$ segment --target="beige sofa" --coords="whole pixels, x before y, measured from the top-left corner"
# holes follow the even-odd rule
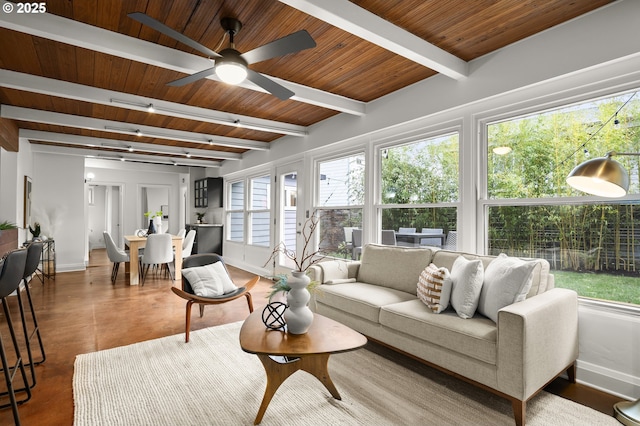
[[[419,274],[431,263],[450,270],[455,260],[461,255],[468,259],[480,259],[485,268],[494,260],[495,256],[483,256],[436,249],[373,245],[368,245],[363,248],[362,260],[353,262],[331,260],[319,263],[310,268],[311,278],[322,283],[313,294],[310,306],[318,313],[338,321],[377,341],[506,398],[512,401],[516,425],[525,425],[526,401],[557,376],[566,371],[570,380],[575,381],[575,363],[578,353],[578,329],[577,294],[573,291],[554,287],[554,277],[549,271],[549,262],[537,258],[531,288],[525,300],[498,310],[497,323],[477,313],[470,319],[462,319],[450,308],[439,314],[434,314],[416,295]]]

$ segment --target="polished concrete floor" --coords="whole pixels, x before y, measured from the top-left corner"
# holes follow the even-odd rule
[[[150,275],[144,285],[131,287],[125,283],[124,270],[122,266],[115,285],[110,282],[111,266],[103,250],[93,250],[87,271],[58,273],[55,280],[45,280],[43,285],[37,278],[31,281],[31,291],[46,351],[46,362],[36,367],[37,384],[32,391],[32,399],[19,407],[20,417],[23,425],[73,425],[73,399],[72,388],[73,366],[76,355],[106,349],[184,332],[185,302],[169,290],[173,282],[158,275]],[[612,413],[612,405],[618,398],[581,385],[571,384],[558,378],[546,389],[552,392],[584,404],[608,414]],[[243,298],[223,305],[206,307],[204,318],[199,318],[194,308],[192,330],[243,320],[248,314],[247,302]],[[271,282],[263,278],[253,292],[254,309],[261,309],[266,304]],[[240,285],[253,275],[244,271],[230,267],[233,280]],[[0,425],[14,424],[11,409],[2,409],[0,413]],[[5,318],[1,317],[0,328],[6,346],[10,343]],[[12,296],[12,318],[18,319],[17,304]],[[7,389],[1,381],[0,391]],[[403,358],[402,363],[414,362]],[[402,357],[391,353],[391,357]]]

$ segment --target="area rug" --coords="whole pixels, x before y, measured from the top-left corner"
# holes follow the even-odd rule
[[[104,425],[252,425],[261,402],[266,383],[265,373],[257,357],[240,350],[238,337],[241,322],[191,332],[190,343],[185,344],[183,334],[77,356],[73,381],[76,426]],[[367,348],[330,357],[329,372],[342,397],[341,401],[333,399],[320,382],[305,372],[297,372],[282,385],[273,398],[261,422],[265,425],[514,425],[510,402],[432,369],[413,364],[407,368]],[[527,408],[527,425],[619,425],[614,419],[591,409],[543,391],[529,402]]]

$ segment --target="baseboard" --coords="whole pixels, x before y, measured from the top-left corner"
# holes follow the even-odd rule
[[[86,270],[86,266],[84,262],[83,263],[71,264],[59,264],[59,262],[56,266],[56,273],[61,272],[67,272],[82,271]]]
[[[636,377],[600,366],[588,362],[577,360],[577,382],[627,400],[635,400],[640,392],[640,383]]]
[[[243,261],[231,258],[225,258],[224,260],[226,264],[264,277],[269,277],[271,273],[268,269],[256,267],[255,265],[244,262]]]

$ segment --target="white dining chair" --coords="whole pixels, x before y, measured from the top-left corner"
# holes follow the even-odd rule
[[[104,239],[108,257],[113,264],[112,270],[111,277],[112,284],[115,284],[119,268],[121,262],[129,262],[130,258],[129,254],[124,250],[117,247],[111,236],[108,232],[104,231],[103,234]]]
[[[184,238],[182,248],[182,255],[183,259],[190,256],[192,253],[195,238],[196,234],[196,231],[197,230],[193,229],[188,232]]]
[[[145,285],[144,284],[150,265],[167,265],[166,272],[171,275],[169,264],[173,262],[174,256],[172,246],[172,235],[164,233],[166,234],[152,234],[147,237],[144,253],[140,261],[141,265],[140,272],[141,270],[142,278],[141,285]]]

